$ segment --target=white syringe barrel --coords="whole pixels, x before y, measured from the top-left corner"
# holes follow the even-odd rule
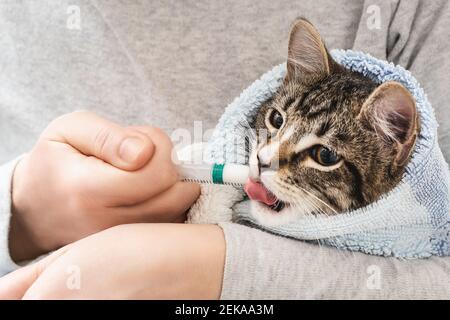
[[[177,165],[178,171],[182,179],[186,181],[192,181],[202,183],[226,184],[237,185],[243,185],[247,181],[249,174],[249,167],[244,165],[234,164],[196,164],[185,162],[183,162]]]
[[[246,182],[249,176],[249,167],[244,165],[234,164],[226,164],[223,169],[223,183],[228,184],[240,184],[244,185]]]

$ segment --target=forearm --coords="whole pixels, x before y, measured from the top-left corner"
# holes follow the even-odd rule
[[[227,251],[221,299],[450,299],[450,258],[437,258],[403,261],[397,259],[373,256],[329,248],[280,237],[239,225],[226,223],[222,225],[226,239]]]
[[[222,231],[218,226],[212,225],[145,223],[118,226],[90,236],[63,248],[36,263],[12,273],[0,279],[0,299],[17,299],[21,298],[42,299],[192,299],[218,299],[220,294],[225,256],[225,244]],[[78,290],[72,290],[67,288],[67,269],[76,265],[82,276],[82,284]]]
[[[225,258],[225,241],[222,230],[217,225],[189,224],[148,224],[135,227],[145,229],[145,242],[157,244],[148,247],[146,252],[149,262],[146,268],[153,271],[146,275],[146,280],[150,285],[144,295],[144,299],[219,299],[222,283]]]

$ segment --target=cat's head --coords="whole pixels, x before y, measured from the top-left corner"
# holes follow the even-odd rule
[[[286,77],[278,92],[259,109],[255,122],[257,138],[250,155],[251,181],[246,187],[252,201],[252,213],[263,223],[274,224],[285,223],[300,215],[321,213],[331,215],[366,206],[394,188],[400,181],[413,150],[419,131],[419,120],[414,98],[400,83],[390,82],[379,85],[365,76],[345,69],[333,61],[316,29],[307,20],[299,19],[294,25],[290,35]]]

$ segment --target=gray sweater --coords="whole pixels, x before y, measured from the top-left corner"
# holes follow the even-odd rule
[[[450,124],[447,104],[450,99],[450,60],[446,56],[450,50],[450,3],[445,0],[426,1],[414,0],[356,0],[250,1],[234,0],[221,3],[204,0],[188,1],[101,1],[75,0],[31,1],[1,1],[0,6],[0,147],[0,164],[10,161],[31,148],[38,135],[53,118],[76,109],[89,109],[121,124],[151,124],[164,128],[169,134],[179,127],[194,131],[194,121],[202,121],[203,131],[213,128],[224,107],[251,82],[274,65],[285,60],[289,25],[298,16],[305,16],[317,26],[330,48],[351,48],[364,51],[401,65],[411,70],[425,88],[440,120],[440,144],[448,162],[450,158]],[[340,251],[283,238],[235,224],[223,224],[227,245],[227,253],[222,298],[450,298],[450,258],[435,258],[413,261],[402,261]],[[7,240],[10,212],[10,188],[14,162],[0,166],[0,271],[14,267],[9,258]]]

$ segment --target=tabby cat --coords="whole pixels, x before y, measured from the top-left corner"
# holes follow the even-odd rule
[[[278,223],[293,219],[296,215],[319,214],[333,215],[365,206],[375,201],[391,190],[400,182],[412,153],[420,129],[419,120],[414,98],[399,82],[388,82],[380,85],[360,74],[345,69],[334,61],[327,50],[318,32],[307,20],[299,19],[295,23],[290,34],[286,75],[283,83],[275,95],[260,108],[255,119],[257,138],[250,157],[251,179],[245,188],[252,201],[252,212],[261,222]]]

